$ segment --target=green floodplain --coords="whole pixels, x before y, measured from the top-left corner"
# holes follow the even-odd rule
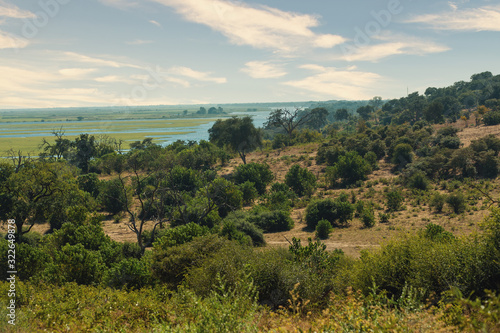
[[[147,137],[151,137],[156,140],[174,135],[192,133],[192,128],[228,116],[227,114],[234,112],[249,113],[257,111],[267,111],[272,105],[263,104],[259,105],[247,104],[243,105],[223,105],[224,114],[198,114],[200,108],[210,109],[211,105],[163,106],[117,107],[71,108],[0,110],[0,156],[9,156],[12,151],[34,156],[38,153],[40,145],[45,138],[48,142],[54,141],[53,131],[62,131],[67,138],[72,140],[82,133],[88,133],[96,136],[103,135],[119,140],[123,140],[126,144],[135,141],[142,140]]]

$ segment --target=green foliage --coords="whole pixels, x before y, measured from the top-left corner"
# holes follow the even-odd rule
[[[222,223],[222,229],[218,234],[229,239],[230,240],[237,240],[240,244],[245,245],[263,246],[265,243],[262,230],[258,228],[255,224],[249,222],[243,219],[234,219],[235,216],[228,216]]]
[[[313,192],[316,186],[316,178],[313,173],[308,170],[307,168],[303,168],[296,164],[289,169],[289,170],[285,176],[285,183],[299,196],[303,196],[307,195],[310,196]]]
[[[445,231],[445,230],[442,226],[431,223],[429,223],[426,227],[424,234],[425,237],[434,241],[451,241],[455,239],[455,238],[451,232]]]
[[[324,219],[319,221],[316,227],[316,236],[320,239],[327,239],[332,229],[332,226],[330,222]]]
[[[306,207],[306,221],[308,228],[315,229],[318,223],[323,219],[328,221],[333,225],[331,226],[342,227],[348,225],[348,221],[353,218],[354,206],[348,202],[338,200],[326,199],[313,201]]]
[[[252,151],[256,148],[262,145],[262,132],[254,126],[252,118],[248,116],[242,118],[234,117],[224,120],[217,120],[213,126],[209,130],[210,141],[221,147],[226,146],[239,154],[244,164],[246,164],[246,154]]]
[[[202,184],[201,180],[200,173],[195,170],[191,169],[181,166],[176,166],[169,171],[166,179],[168,188],[180,192],[187,192],[193,194],[200,188]]]
[[[103,278],[103,284],[110,287],[118,289],[139,289],[151,284],[152,282],[152,278],[150,269],[150,265],[146,256],[141,259],[133,258],[127,258],[115,264],[108,270],[106,272]]]
[[[413,149],[410,144],[404,143],[402,143],[395,146],[392,159],[392,163],[397,165],[401,168],[402,168],[413,161]]]
[[[243,205],[243,195],[239,188],[235,185],[229,181],[222,178],[218,178],[212,181],[208,187],[207,194],[218,207],[218,213],[221,218],[223,218],[228,215],[231,211],[235,211],[241,209]]]
[[[96,173],[88,173],[88,174],[80,175],[77,179],[78,185],[80,189],[89,193],[93,196],[91,197],[97,198],[99,194],[100,190],[100,182]]]
[[[455,214],[460,214],[464,212],[466,208],[466,199],[464,195],[462,193],[458,192],[459,193],[454,193],[449,195],[446,199],[446,203],[448,204]]]
[[[272,211],[259,207],[255,207],[247,218],[249,222],[253,223],[266,232],[278,232],[291,230],[294,226],[294,221],[291,219],[289,211],[279,210],[272,210]]]
[[[179,226],[172,228],[159,231],[156,237],[156,240],[153,244],[155,248],[165,250],[170,247],[184,244],[189,242],[196,237],[204,236],[210,233],[210,229],[205,226],[201,226],[195,223],[187,223],[189,224]]]
[[[294,203],[297,198],[296,193],[290,190],[290,189],[286,184],[282,183],[274,183],[271,187],[270,191],[266,196],[266,200],[265,205],[271,210],[289,210]]]
[[[375,224],[375,216],[374,212],[373,207],[369,206],[365,208],[364,208],[362,212],[360,217],[364,227],[366,228],[370,228],[374,226]]]
[[[214,255],[229,241],[216,235],[206,235],[208,236],[196,237],[190,242],[183,244],[165,248],[161,246],[155,246],[153,249],[151,270],[154,278],[175,288],[183,279],[189,268],[200,262],[203,258]]]
[[[401,191],[396,189],[394,189],[387,192],[386,197],[386,206],[387,210],[391,212],[398,211],[402,209],[402,205],[404,201],[404,198]]]
[[[267,164],[250,163],[241,165],[236,168],[233,176],[236,184],[242,184],[249,181],[254,183],[258,193],[261,195],[265,193],[267,185],[275,178],[270,168]]]
[[[437,192],[433,194],[433,195],[431,198],[430,206],[434,208],[436,212],[441,213],[447,198],[446,195],[441,194]]]
[[[483,121],[486,126],[491,126],[500,124],[500,111],[489,111],[491,112],[487,112],[483,117]]]
[[[429,189],[430,182],[424,173],[420,171],[418,171],[412,174],[407,181],[407,185],[411,188],[426,191]]]
[[[340,178],[345,185],[353,184],[361,180],[365,180],[367,175],[372,171],[371,165],[356,152],[352,151],[351,152],[347,152],[344,156],[340,156],[338,161],[335,165],[333,171],[333,176],[336,180]]]
[[[258,193],[254,183],[250,181],[247,181],[239,185],[239,188],[242,193],[242,197],[244,205],[250,205],[257,199],[259,194]]]
[[[99,197],[99,201],[105,210],[111,214],[114,215],[123,211],[127,209],[127,194],[124,189],[120,180],[116,178],[112,180],[106,181],[102,181],[101,184]]]

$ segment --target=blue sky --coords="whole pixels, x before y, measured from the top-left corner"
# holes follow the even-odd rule
[[[183,104],[204,104],[345,99],[352,100],[381,96],[385,99],[404,96],[407,90],[424,92],[427,86],[446,86],[461,80],[468,80],[472,74],[487,71],[500,74],[500,5],[499,1],[357,0],[348,1],[300,0],[241,1],[229,0],[0,0],[0,108]]]

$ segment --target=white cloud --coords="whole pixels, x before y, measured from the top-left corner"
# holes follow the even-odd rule
[[[5,2],[6,1],[0,0],[0,17],[6,17],[19,19],[28,18],[34,18],[37,16],[29,11],[23,10],[16,6]]]
[[[240,70],[253,78],[276,78],[281,77],[287,74],[287,73],[277,66],[267,61],[252,61],[246,63],[244,68]]]
[[[351,45],[347,44],[340,47],[345,53],[339,58],[347,61],[370,61],[375,62],[387,57],[395,55],[421,55],[444,52],[451,49],[445,45],[441,45],[431,41],[415,37],[404,35],[395,35],[391,33],[386,33],[374,36],[371,42],[381,41],[381,43],[372,45],[360,46]]]
[[[300,80],[284,82],[284,84],[290,86],[303,90],[315,93],[320,98],[352,99],[356,100],[361,99],[367,99],[373,97],[369,92],[377,81],[381,79],[381,76],[375,73],[357,71],[355,67],[351,67],[343,70],[332,67],[325,67],[313,64],[300,65],[300,68],[316,72],[317,73]]]
[[[24,48],[28,46],[29,45],[29,41],[23,38],[7,33],[0,31],[0,49],[15,49]]]
[[[174,75],[178,75],[194,79],[200,81],[212,82],[221,84],[222,83],[226,83],[228,79],[221,77],[212,77],[210,72],[200,72],[187,67],[180,66],[176,67],[172,67],[168,72]]]
[[[89,74],[96,71],[96,69],[92,68],[63,68],[65,69],[61,69],[58,71],[64,78],[79,79],[86,78]]]
[[[156,26],[161,28],[162,26],[160,23],[154,20],[151,20],[148,22]]]
[[[93,57],[73,52],[63,52],[62,56],[68,61],[84,63],[92,64],[98,66],[107,67],[120,68],[127,67],[131,68],[144,69],[140,66],[128,63],[118,62],[114,60],[110,60],[101,58]]]
[[[98,0],[102,3],[108,6],[117,7],[123,9],[131,7],[134,7],[138,5],[138,2],[134,1],[126,0]]]
[[[173,8],[187,20],[193,22],[206,25],[224,35],[233,43],[239,45],[249,45],[256,48],[265,48],[287,52],[293,51],[303,47],[313,47],[330,48],[345,41],[343,37],[330,34],[317,34],[310,29],[320,25],[316,16],[283,11],[265,6],[251,6],[242,2],[238,2],[227,0],[151,0]]]
[[[154,42],[150,40],[143,40],[137,39],[133,41],[129,41],[125,43],[127,44],[132,45],[139,45],[150,44]]]
[[[478,8],[471,8],[459,10],[456,4],[452,3],[452,12],[446,12],[438,14],[430,14],[417,16],[406,22],[411,23],[422,23],[427,24],[438,30],[451,30],[474,31],[500,31],[500,5],[492,6],[486,6]]]

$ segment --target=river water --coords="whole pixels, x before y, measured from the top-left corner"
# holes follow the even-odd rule
[[[129,127],[125,130],[107,130],[106,128],[111,122],[115,124],[121,122],[127,124],[137,120],[113,120],[109,121],[95,121],[96,125],[93,129],[79,129],[74,126],[80,123],[76,121],[51,122],[51,130],[45,129],[35,129],[31,127],[27,127],[23,128],[23,125],[41,124],[38,122],[9,123],[9,125],[20,125],[11,130],[5,128],[0,134],[0,138],[48,137],[52,136],[52,130],[62,127],[65,135],[78,135],[82,133],[86,133],[94,135],[103,134],[113,137],[113,134],[126,133],[138,133],[163,132],[168,133],[177,132],[181,134],[165,135],[154,135],[154,138],[158,140],[163,146],[170,144],[178,140],[182,140],[186,141],[191,140],[197,141],[204,140],[208,140],[209,136],[208,131],[213,125],[215,121],[191,127],[182,127],[150,128],[140,127],[140,122],[138,122],[138,127],[132,129]],[[239,112],[230,113],[229,116],[251,116],[256,127],[262,127],[272,110],[267,111],[251,112],[237,113]],[[85,121],[88,123],[93,121]],[[195,119],[200,121],[200,118]],[[64,128],[66,126],[73,126]]]

